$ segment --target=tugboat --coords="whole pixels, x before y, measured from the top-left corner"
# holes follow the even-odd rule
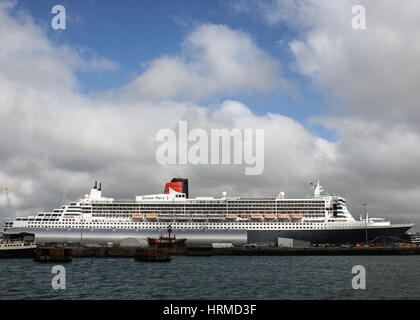
[[[28,236],[33,236],[33,234],[23,233],[12,236],[10,234],[9,236],[0,238],[0,258],[34,258],[34,252],[37,247],[33,239],[28,240]]]
[[[164,248],[175,248],[184,247],[185,245],[185,241],[188,239],[184,238],[176,239],[175,235],[171,237],[172,228],[169,224],[168,229],[168,236],[166,237],[161,235],[159,238],[154,238],[148,237],[148,240],[149,246],[153,247]]]
[[[171,261],[170,250],[168,249],[175,248],[179,248],[185,246],[186,238],[180,239],[176,239],[175,235],[172,237],[171,235],[172,229],[170,225],[168,227],[168,236],[166,237],[162,235],[158,238],[154,238],[148,237],[149,248],[139,248],[136,250],[135,259],[136,261],[159,262],[167,262]]]

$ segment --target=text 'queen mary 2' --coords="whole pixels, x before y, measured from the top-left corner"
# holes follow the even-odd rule
[[[173,230],[204,230],[211,231],[246,230],[248,242],[275,242],[278,237],[306,240],[315,243],[352,243],[370,241],[380,238],[397,238],[415,224],[394,224],[382,218],[367,218],[355,220],[347,209],[345,198],[325,194],[319,182],[313,189],[313,194],[307,198],[297,199],[287,199],[282,191],[276,198],[252,198],[228,197],[224,191],[222,198],[205,197],[189,198],[188,179],[174,178],[171,182],[166,184],[163,194],[146,195],[136,196],[135,200],[119,201],[102,196],[101,184],[97,184],[79,201],[70,203],[50,212],[41,212],[34,216],[17,217],[5,224],[5,229],[15,229],[31,232],[42,229],[60,231],[90,229],[109,230],[114,232],[123,231],[139,232],[165,230],[170,224]]]

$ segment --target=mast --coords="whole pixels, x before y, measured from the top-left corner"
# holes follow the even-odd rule
[[[368,246],[368,234],[367,229],[368,215],[366,209],[367,204],[365,204],[367,203],[363,204],[364,208],[365,218],[365,228],[366,246]]]

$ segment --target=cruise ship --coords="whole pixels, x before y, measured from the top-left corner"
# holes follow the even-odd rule
[[[50,212],[40,212],[32,216],[21,216],[5,223],[4,228],[5,232],[32,232],[49,231],[59,235],[71,231],[83,233],[99,231],[111,234],[130,231],[130,234],[143,233],[146,238],[147,232],[161,232],[170,226],[174,231],[211,232],[225,232],[246,231],[247,243],[276,242],[279,237],[310,241],[311,243],[350,244],[379,240],[397,239],[415,224],[394,224],[383,218],[369,218],[367,214],[359,220],[354,219],[347,209],[346,200],[342,197],[325,193],[319,181],[312,186],[312,194],[306,198],[288,199],[282,191],[278,196],[270,198],[254,198],[232,197],[223,192],[221,198],[207,197],[189,198],[188,179],[175,178],[165,185],[163,194],[137,195],[135,199],[123,201],[102,196],[102,184],[96,182],[90,192],[78,201],[68,203]]]

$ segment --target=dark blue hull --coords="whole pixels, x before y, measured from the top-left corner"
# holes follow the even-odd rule
[[[365,243],[367,238],[368,242],[376,240],[379,240],[383,242],[395,242],[404,233],[412,227],[408,225],[407,226],[385,227],[379,228],[359,229],[318,230],[292,230],[276,231],[268,230],[260,231],[248,230],[248,242],[251,243],[268,242],[277,243],[277,238],[279,237],[296,239],[300,240],[309,241],[313,244],[321,244],[325,243],[334,244],[348,244]]]

